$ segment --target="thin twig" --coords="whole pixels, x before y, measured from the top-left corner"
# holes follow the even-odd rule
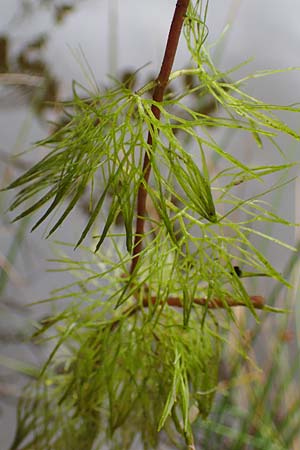
[[[224,300],[218,299],[214,299],[208,300],[204,297],[202,298],[194,298],[193,303],[198,305],[205,306],[210,309],[223,309],[229,307],[233,307],[242,306],[247,307],[248,305],[243,302],[237,301],[231,298],[228,298]],[[255,296],[250,296],[249,299],[253,307],[257,309],[263,309],[265,305],[265,299],[261,296],[257,295]],[[178,307],[182,307],[183,305],[182,299],[178,297],[168,297],[166,302],[169,306]],[[148,307],[150,303],[154,305],[157,303],[157,296],[148,296],[143,298],[143,306]],[[164,301],[160,300],[160,304],[164,304]]]
[[[176,53],[185,15],[189,4],[189,0],[182,0],[177,2],[175,9],[174,14],[169,33],[164,56],[160,72],[157,78],[152,99],[156,102],[161,102],[163,99],[165,90],[168,83],[171,71]],[[145,151],[143,166],[143,178],[139,187],[137,201],[137,211],[136,228],[134,240],[133,252],[130,273],[133,273],[138,261],[140,253],[142,249],[142,242],[144,234],[145,217],[146,211],[147,184],[150,176],[151,168],[150,157],[149,153]],[[160,118],[160,111],[158,107],[153,104],[151,109],[154,116],[159,120]],[[149,129],[147,141],[148,149],[153,145],[151,131]]]
[[[193,304],[203,306],[205,306],[210,309],[223,309],[227,307],[248,306],[245,302],[238,301],[230,297],[223,300],[215,298],[208,300],[206,297],[198,298],[197,297],[193,299]],[[146,283],[143,286],[143,291],[142,306],[147,308],[150,304],[155,305],[157,302],[157,297],[153,295],[149,295],[149,288]],[[179,308],[183,306],[183,302],[181,298],[176,296],[170,296],[165,300],[159,300],[159,303],[162,305],[166,303],[170,306]],[[263,309],[265,305],[265,297],[258,295],[248,297],[252,305],[255,309]],[[133,294],[134,297],[139,303],[141,290],[138,287]],[[132,306],[125,312],[132,311]],[[134,314],[139,307],[133,311]]]

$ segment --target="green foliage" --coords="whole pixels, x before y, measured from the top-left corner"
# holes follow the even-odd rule
[[[17,220],[35,211],[51,200],[50,206],[34,226],[33,229],[37,228],[66,198],[68,203],[64,211],[49,232],[49,236],[57,229],[71,212],[89,184],[91,199],[90,218],[77,245],[82,241],[92,226],[98,215],[108,192],[115,195],[100,243],[103,240],[115,216],[120,209],[124,214],[126,229],[131,230],[135,196],[131,196],[131,188],[134,183],[136,186],[140,177],[132,150],[141,146],[140,137],[143,133],[143,125],[141,121],[137,121],[134,115],[134,102],[131,94],[121,87],[100,96],[94,96],[92,100],[82,100],[76,93],[74,87],[74,96],[73,113],[67,125],[39,144],[50,148],[51,152],[23,175],[10,185],[10,189],[25,185],[11,206],[12,210],[37,194],[42,193],[41,197],[15,219]],[[97,178],[102,179],[105,185],[103,192],[99,193]],[[96,192],[98,196],[95,200]]]
[[[144,320],[142,312],[120,316],[102,323],[94,318],[95,311],[81,311],[79,316],[85,315],[85,323],[73,322],[74,317],[70,318],[60,331],[64,340],[72,341],[72,345],[55,359],[48,360],[47,369],[31,390],[27,397],[32,399],[20,404],[20,412],[18,428],[20,435],[24,438],[26,432],[34,430],[35,435],[30,445],[37,449],[48,448],[71,449],[102,448],[103,442],[112,442],[112,448],[130,448],[139,430],[146,449],[157,445],[159,438],[158,431],[163,427],[172,430],[169,415],[176,415],[184,433],[190,433],[189,412],[192,405],[198,408],[200,416],[206,417],[209,412],[217,380],[218,345],[207,324],[202,328],[199,320],[190,321],[188,329],[182,326],[181,314],[170,309],[162,312],[155,326],[151,320]],[[32,414],[33,401],[36,413]],[[30,415],[30,423],[25,419]]]
[[[193,423],[197,418],[204,420],[209,414],[218,385],[220,351],[225,338],[223,327],[236,322],[231,306],[243,304],[258,318],[244,282],[246,277],[265,276],[287,285],[287,281],[253,243],[253,238],[258,237],[286,247],[291,247],[255,228],[256,223],[291,225],[290,221],[278,217],[261,198],[287,182],[283,175],[293,166],[284,159],[279,165],[250,167],[217,142],[213,128],[250,133],[256,146],[262,147],[265,141],[273,145],[278,134],[282,132],[298,140],[299,136],[275,115],[276,110],[300,111],[295,108],[266,104],[247,94],[242,87],[246,80],[231,81],[232,72],[218,72],[203,44],[207,34],[206,23],[207,3],[196,1],[191,3],[185,22],[185,37],[193,62],[193,68],[172,73],[170,81],[190,75],[194,82],[167,96],[163,102],[156,102],[144,95],[157,84],[156,80],[134,93],[126,84],[116,83],[111,89],[101,92],[85,91],[87,98],[81,99],[75,84],[73,102],[66,104],[68,123],[37,145],[50,149],[45,157],[10,185],[9,189],[21,188],[10,208],[26,207],[15,220],[32,214],[51,202],[33,227],[37,227],[60,210],[60,216],[51,227],[48,236],[59,228],[84,194],[89,196],[89,217],[76,245],[80,245],[91,230],[102,226],[95,249],[98,253],[86,261],[63,258],[64,269],[78,274],[81,279],[47,301],[70,298],[70,305],[41,325],[34,338],[54,329],[55,344],[38,380],[31,384],[20,403],[16,437],[11,449],[101,449],[104,443],[112,448],[129,449],[137,442],[145,448],[158,448],[165,434],[179,448],[178,434],[190,448],[194,448]],[[157,216],[150,215],[136,269],[130,272],[128,268],[135,250],[133,226],[141,186],[151,201]],[[192,104],[195,97],[200,100],[209,96],[218,107],[217,115],[209,115]],[[262,191],[247,198],[238,198],[239,184],[252,182],[262,186]],[[152,172],[150,183],[146,181],[143,166],[144,152],[148,156]],[[124,225],[123,240],[116,237],[115,220],[121,214]],[[209,170],[210,157],[223,162],[223,167],[212,176]],[[280,173],[281,181],[269,186],[267,176]],[[216,304],[227,313],[212,311]],[[234,270],[234,261],[242,267],[243,271]],[[153,112],[153,107],[160,111],[160,120]],[[248,354],[241,349],[238,354],[246,358]]]

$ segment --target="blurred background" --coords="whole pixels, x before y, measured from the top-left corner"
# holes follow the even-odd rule
[[[0,0],[0,182],[2,188],[40,157],[40,151],[28,152],[33,143],[49,134],[53,129],[52,121],[58,121],[62,112],[58,101],[71,99],[73,79],[88,87],[91,71],[101,88],[111,84],[109,75],[123,80],[141,67],[137,81],[139,86],[158,73],[176,0]],[[298,251],[292,254],[275,245],[264,249],[277,269],[282,271],[295,287],[288,292],[277,286],[264,284],[252,286],[277,306],[289,306],[291,314],[262,319],[263,327],[259,333],[244,312],[236,313],[246,333],[251,324],[254,357],[263,370],[254,372],[259,386],[242,389],[242,380],[230,385],[238,365],[245,364],[237,359],[236,364],[226,365],[226,354],[221,369],[221,377],[228,390],[220,399],[203,436],[203,448],[212,448],[255,449],[300,448],[299,351],[299,309],[297,305],[299,276]],[[11,224],[12,216],[7,211],[11,197],[10,193],[1,193],[0,204],[0,450],[8,449],[14,434],[17,396],[30,374],[31,364],[38,365],[48,352],[43,348],[28,342],[35,320],[40,320],[50,312],[47,306],[28,307],[29,303],[48,297],[50,292],[68,280],[68,274],[59,275],[46,272],[52,266],[48,261],[57,251],[54,240],[75,241],[86,214],[84,206],[76,212],[76,216],[50,240],[44,240],[43,229],[30,233],[30,219]],[[235,77],[259,70],[300,66],[300,30],[299,26],[300,2],[295,0],[211,0],[208,14],[209,44],[215,43],[224,32],[223,39],[211,50],[219,70],[227,70],[250,58],[249,65],[241,68]],[[296,70],[249,82],[248,92],[266,102],[289,105],[300,101],[300,71]],[[289,220],[300,222],[299,193],[300,185],[294,180],[272,199],[276,212]],[[253,141],[237,137],[234,147],[244,154],[247,163],[270,162],[276,152],[267,148],[254,151]],[[299,231],[295,228],[279,228],[269,232],[291,245],[299,247]],[[299,161],[299,144],[284,137],[278,140],[288,161]],[[188,53],[182,38],[174,69],[189,66]],[[296,131],[300,130],[299,116],[281,113],[281,117]],[[238,424],[239,436],[228,436],[232,423]],[[272,446],[263,441],[262,436],[270,436],[270,442],[280,442]],[[242,367],[242,373],[249,376],[248,367]],[[223,425],[218,430],[213,419]],[[19,373],[11,371],[17,365]]]

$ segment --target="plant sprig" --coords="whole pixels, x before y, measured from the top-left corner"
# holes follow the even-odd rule
[[[214,394],[218,389],[218,367],[224,338],[222,328],[226,322],[236,324],[233,307],[246,306],[258,321],[257,310],[276,311],[273,306],[267,306],[262,295],[249,295],[245,278],[260,276],[271,278],[287,286],[288,282],[253,242],[254,238],[264,239],[290,249],[288,245],[253,227],[257,223],[278,223],[288,226],[293,224],[273,213],[262,197],[286,183],[286,179],[269,187],[267,177],[273,174],[284,174],[293,166],[285,160],[277,165],[249,166],[229,148],[222,148],[213,131],[214,127],[251,134],[254,146],[262,147],[264,139],[272,143],[280,132],[299,140],[299,135],[275,115],[276,110],[299,112],[299,108],[268,105],[247,94],[242,88],[245,79],[233,82],[231,70],[225,73],[218,71],[204,45],[208,32],[206,23],[208,2],[183,0],[176,5],[160,73],[157,79],[134,92],[128,85],[116,82],[111,89],[87,93],[87,98],[80,98],[74,83],[73,101],[66,104],[68,123],[36,145],[49,149],[49,153],[6,189],[20,189],[10,209],[25,208],[14,220],[21,219],[49,205],[34,225],[35,229],[59,211],[59,216],[48,232],[48,237],[61,226],[84,195],[89,198],[89,216],[75,246],[80,246],[92,230],[101,226],[94,248],[98,253],[85,261],[62,257],[62,270],[70,271],[80,278],[44,301],[51,302],[68,299],[70,303],[66,309],[39,325],[34,338],[39,339],[52,328],[56,329],[55,343],[37,381],[33,384],[20,403],[16,438],[10,450],[30,448],[55,450],[68,449],[99,449],[106,441],[113,448],[131,448],[138,431],[145,449],[159,447],[161,429],[172,438],[179,432],[188,448],[195,448],[191,417],[206,418],[211,408]],[[193,67],[171,73],[179,38],[183,26],[188,49],[193,61]],[[194,81],[179,92],[165,95],[169,82],[187,75]],[[247,198],[239,198],[239,186],[252,181],[263,187],[260,192]],[[218,112],[210,115],[190,100],[207,97],[213,100]],[[212,175],[210,168],[212,154],[225,164]],[[116,232],[115,220],[121,214],[125,230]],[[26,438],[30,441],[27,447],[19,447]],[[153,88],[152,99],[145,96]]]

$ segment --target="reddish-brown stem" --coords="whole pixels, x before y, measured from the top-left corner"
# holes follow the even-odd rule
[[[164,56],[162,63],[161,69],[156,81],[156,85],[153,94],[153,100],[156,102],[162,102],[166,87],[168,83],[175,56],[176,53],[185,15],[189,4],[189,0],[178,0],[175,9],[172,22],[170,28]],[[147,186],[150,175],[151,169],[149,150],[145,152],[143,164],[143,178],[139,187],[137,199],[137,212],[136,227],[130,273],[133,273],[138,261],[140,253],[142,249],[142,244],[144,232],[146,209]],[[158,107],[154,105],[152,107],[152,112],[157,119],[160,120],[160,111]],[[151,149],[152,143],[152,135],[150,130],[149,130],[147,139],[148,149]]]
[[[195,297],[193,300],[193,304],[203,306],[205,306],[209,309],[224,309],[228,307],[236,307],[241,306],[248,307],[248,303],[237,301],[230,296],[223,300],[216,298],[208,300],[204,297]],[[143,289],[142,300],[141,305],[148,308],[149,304],[155,305],[158,301],[156,296],[150,295],[150,291],[148,285],[144,284],[142,288]],[[183,306],[183,302],[181,298],[176,296],[170,296],[165,300],[159,300],[159,304],[163,305],[165,303],[173,307],[179,307],[179,308]],[[259,295],[255,295],[249,297],[250,302],[255,309],[263,309],[265,305],[265,298]],[[133,295],[137,302],[136,308],[132,309],[131,305],[129,309],[133,315],[139,308],[138,304],[140,300],[141,288],[137,288],[134,290]],[[126,274],[122,277],[126,278]]]
[[[227,299],[223,301],[219,299],[213,299],[208,301],[206,298],[202,297],[203,298],[194,298],[193,303],[201,306],[205,306],[209,309],[224,309],[228,307],[236,307],[240,306],[247,307],[248,305],[242,302],[238,302],[231,298],[227,298]],[[138,312],[141,306],[145,308],[149,307],[150,304],[155,305],[158,301],[156,296],[149,296],[148,289],[147,285],[144,286],[145,294],[142,300],[142,304],[137,303],[135,306],[131,306],[124,312],[124,316],[131,316]],[[182,298],[169,296],[166,301],[162,300],[159,300],[159,304],[162,305],[165,303],[172,307],[183,308]],[[265,301],[264,297],[256,295],[258,296],[250,296],[249,299],[251,303],[254,308],[262,310],[265,305]],[[111,331],[118,327],[121,319],[117,319],[111,326]],[[138,291],[134,294],[135,300],[139,300],[139,293]]]
[[[238,302],[231,298],[229,298],[223,301],[219,299],[213,299],[208,301],[206,298],[196,298],[192,301],[195,304],[208,307],[210,309],[220,309],[228,307],[232,307],[243,306],[247,307],[248,305],[242,302]],[[264,305],[264,298],[261,296],[251,296],[249,298],[251,303],[254,308],[259,309],[263,309]],[[166,302],[169,306],[178,307],[183,307],[182,300],[178,297],[168,297]],[[157,301],[157,296],[145,296],[143,299],[143,306],[148,307],[150,303],[154,305]],[[159,302],[162,304],[165,302],[161,301]]]

